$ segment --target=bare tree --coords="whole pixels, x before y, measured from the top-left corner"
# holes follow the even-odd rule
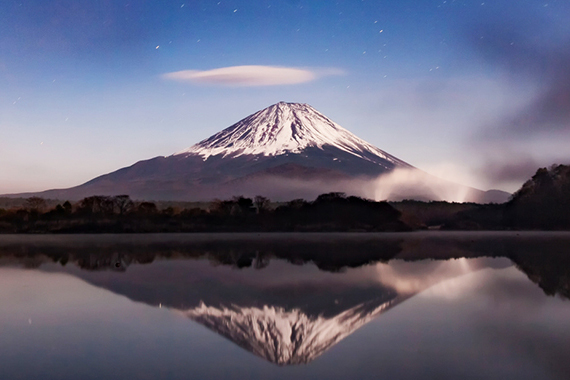
[[[130,199],[129,195],[120,195],[113,197],[113,201],[114,205],[117,209],[119,214],[122,215],[129,211],[134,207],[134,203]]]
[[[46,208],[47,204],[46,200],[43,198],[34,196],[34,197],[27,198],[25,202],[25,207],[30,211],[41,212]]]
[[[254,204],[258,214],[269,210],[270,201],[268,198],[261,196],[257,195],[259,196],[255,196],[254,200]]]

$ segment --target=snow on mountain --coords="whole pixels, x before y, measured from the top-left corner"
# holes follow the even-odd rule
[[[198,143],[187,149],[175,154],[175,156],[196,154],[202,156],[204,160],[211,156],[218,155],[236,157],[244,155],[252,155],[275,156],[291,153],[299,153],[308,148],[314,147],[322,149],[326,146],[332,146],[357,157],[380,164],[385,160],[398,166],[410,167],[410,165],[359,138],[347,130],[332,121],[309,105],[305,104],[280,102],[251,115],[205,140]]]
[[[298,309],[286,310],[280,307],[266,306],[262,308],[233,306],[232,308],[206,306],[203,302],[198,307],[180,312],[195,321],[205,326],[236,343],[241,347],[273,363],[280,365],[288,365],[309,363],[344,338],[402,300],[397,298],[387,301],[371,302],[360,304],[330,318],[322,316],[312,317]]]

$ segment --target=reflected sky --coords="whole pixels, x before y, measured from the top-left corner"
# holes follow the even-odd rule
[[[409,261],[400,258],[334,271],[321,270],[313,263],[293,263],[282,258],[272,258],[262,267],[253,264],[242,268],[206,258],[158,258],[149,264],[133,263],[124,270],[85,270],[70,262],[65,265],[45,261],[36,268],[24,268],[22,259],[9,261],[3,254],[0,269],[0,301],[3,311],[0,316],[0,377],[30,379],[46,376],[64,379],[85,378],[284,378],[379,378],[566,379],[570,374],[570,367],[565,359],[570,349],[570,332],[567,328],[570,312],[568,300],[559,295],[551,297],[511,259],[504,257],[488,257]]]

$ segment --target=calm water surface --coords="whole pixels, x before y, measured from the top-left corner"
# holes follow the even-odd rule
[[[570,379],[570,233],[438,233],[400,234],[276,234],[28,236],[0,236],[0,379],[201,379],[210,378],[259,379]]]

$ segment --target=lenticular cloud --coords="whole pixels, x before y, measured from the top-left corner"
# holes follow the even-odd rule
[[[170,80],[185,81],[202,84],[206,84],[230,86],[262,86],[289,85],[303,83],[312,81],[317,78],[317,74],[312,71],[306,69],[270,66],[248,65],[250,66],[236,66],[220,68],[205,71],[191,70],[180,71],[164,74],[163,77]]]

